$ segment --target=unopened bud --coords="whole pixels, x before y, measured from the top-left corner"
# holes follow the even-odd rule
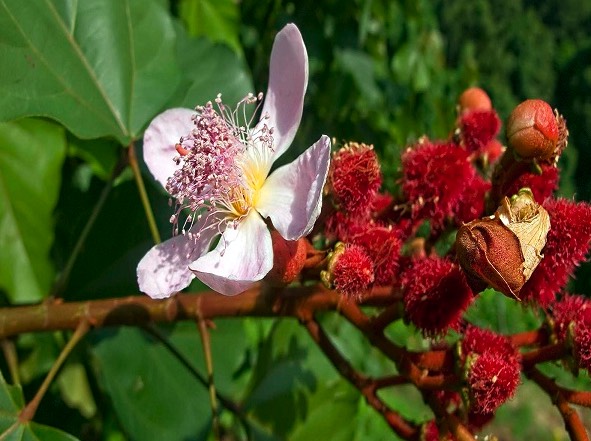
[[[457,233],[456,246],[458,260],[470,279],[480,279],[504,294],[519,299],[519,291],[531,275],[543,257],[541,252],[546,243],[546,237],[550,227],[549,215],[543,207],[536,203],[530,190],[525,187],[510,199],[506,198],[493,216],[473,221],[462,226]]]
[[[508,143],[520,157],[531,159],[535,158],[544,159],[549,159],[553,157],[559,140],[559,125],[555,114],[549,104],[542,100],[536,99],[529,99],[518,105],[509,116],[506,127],[506,131]]]
[[[490,99],[487,93],[482,89],[478,87],[470,87],[463,92],[459,97],[458,102],[460,113],[471,110],[492,110],[492,104]]]

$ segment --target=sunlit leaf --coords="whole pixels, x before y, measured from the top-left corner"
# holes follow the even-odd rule
[[[530,309],[526,308],[521,304],[492,289],[487,289],[477,296],[476,301],[470,306],[465,315],[466,320],[475,325],[492,329],[503,334],[522,332],[535,329],[542,323],[542,317]]]
[[[22,116],[43,115],[58,120],[77,136],[83,138],[113,136],[125,144],[139,135],[140,131],[161,108],[176,87],[180,75],[174,57],[175,35],[171,19],[161,2],[156,0],[27,0],[3,0],[0,4],[0,119],[6,120]]]
[[[222,93],[224,102],[232,106],[250,92],[259,92],[253,90],[252,79],[247,65],[238,55],[225,45],[213,43],[208,39],[203,37],[197,38],[187,36],[186,31],[179,26],[177,30],[177,49],[179,62],[183,75],[180,83],[173,97],[168,103],[169,107],[182,107],[193,108],[198,105],[214,99],[218,93]]]
[[[2,250],[0,254],[0,288],[5,290],[12,302],[19,303],[37,301],[47,295],[54,275],[54,270],[49,259],[49,252],[53,239],[53,225],[52,214],[57,198],[60,185],[60,176],[66,145],[64,130],[57,125],[44,121],[32,119],[0,124],[0,242]]]
[[[234,0],[181,0],[179,6],[179,15],[191,35],[196,36],[206,36],[212,41],[225,43],[238,53],[242,51],[239,40],[240,14],[239,3]]]

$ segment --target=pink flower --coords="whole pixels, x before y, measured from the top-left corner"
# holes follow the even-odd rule
[[[323,136],[294,161],[269,174],[274,161],[285,152],[293,140],[302,116],[304,96],[308,79],[308,61],[306,49],[296,25],[288,24],[276,36],[271,55],[269,86],[259,122],[253,128],[245,117],[245,105],[260,102],[262,97],[247,96],[233,110],[223,105],[219,96],[214,102],[196,108],[197,112],[187,109],[171,109],[157,116],[146,130],[144,138],[144,159],[154,178],[162,184],[176,201],[177,209],[171,220],[181,233],[149,250],[137,266],[139,289],[153,298],[166,298],[184,288],[196,277],[213,289],[223,294],[234,295],[244,291],[263,278],[273,267],[273,249],[271,235],[264,219],[268,219],[285,240],[297,240],[310,232],[320,212],[322,191],[329,168],[331,143],[327,136]],[[219,241],[213,250],[209,251],[212,241],[221,234]],[[188,211],[186,219],[179,218]]]

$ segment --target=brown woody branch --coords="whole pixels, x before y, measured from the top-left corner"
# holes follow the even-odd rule
[[[178,295],[166,300],[153,300],[143,295],[120,298],[65,303],[59,300],[50,300],[38,305],[0,308],[0,340],[26,332],[73,330],[84,322],[95,328],[124,325],[143,326],[177,321],[247,316],[256,317],[291,317],[298,318],[341,375],[358,388],[369,404],[377,410],[400,437],[410,440],[417,438],[420,431],[387,406],[378,396],[378,389],[411,382],[427,397],[433,397],[430,391],[453,388],[461,382],[454,371],[455,357],[453,347],[422,352],[413,352],[392,342],[384,333],[388,325],[400,317],[399,293],[390,287],[375,288],[365,296],[360,305],[345,299],[336,292],[318,285],[283,288],[262,285],[234,297],[222,296],[212,291]],[[544,329],[511,335],[513,343],[521,347],[530,347],[522,356],[524,372],[551,396],[562,415],[568,432],[575,441],[588,440],[580,419],[569,403],[591,407],[591,392],[574,391],[563,388],[537,370],[536,364],[544,361],[560,359],[567,354],[563,344],[548,344],[548,335]],[[328,310],[338,311],[362,333],[372,345],[393,361],[399,371],[398,375],[374,379],[357,372],[332,344],[315,318],[315,313]],[[444,419],[446,427],[459,439],[472,439],[464,426],[446,412],[438,412],[436,400],[427,400],[438,417]],[[369,317],[360,306],[382,307],[377,315]],[[324,256],[311,256],[318,260]]]
[[[310,312],[336,309],[342,299],[338,294],[319,285],[280,289],[254,288],[232,298],[210,291],[194,294],[180,294],[165,300],[154,300],[144,295],[78,302],[63,302],[59,300],[48,300],[41,304],[35,305],[0,308],[0,339],[28,332],[63,330],[74,330],[81,321],[85,320],[94,328],[123,325],[144,326],[153,323],[163,323],[187,320],[196,321],[200,316],[204,319],[245,316],[265,316],[270,317],[285,316],[296,317],[301,315],[306,311]],[[390,288],[376,288],[366,298],[365,303],[372,305],[382,306],[390,303]]]

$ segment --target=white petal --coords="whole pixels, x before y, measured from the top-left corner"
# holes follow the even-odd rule
[[[195,246],[195,242],[183,235],[179,235],[151,248],[138,264],[137,271],[137,277],[140,290],[155,299],[166,298],[188,286],[195,276],[188,268],[190,263],[200,256],[199,248]]]
[[[276,35],[271,53],[269,83],[261,116],[261,120],[255,129],[255,132],[265,124],[274,129],[274,158],[279,157],[289,146],[293,140],[302,117],[304,97],[308,81],[308,57],[302,37],[297,27],[293,24],[288,24]],[[268,115],[268,120],[262,117]]]
[[[273,254],[271,237],[266,225],[260,216],[254,210],[238,224],[237,228],[226,228],[216,248],[198,259],[190,265],[191,269],[201,281],[216,291],[226,295],[233,295],[241,293],[263,278],[271,270],[273,263]]]
[[[178,167],[172,159],[178,155],[175,148],[175,144],[179,142],[180,137],[189,134],[193,127],[192,115],[194,114],[194,110],[182,108],[174,108],[165,111],[154,118],[146,130],[144,135],[143,148],[143,154],[144,160],[150,171],[156,180],[165,188],[167,180]]]
[[[286,240],[295,240],[308,234],[312,229],[321,209],[323,188],[326,180],[330,162],[331,141],[327,136],[323,135],[316,143],[299,156],[296,160],[277,169],[268,177],[259,194],[257,209],[262,216],[270,218],[274,226]]]
[[[218,233],[214,218],[204,216],[195,222],[190,232],[201,232],[197,240],[194,235],[190,240],[189,235],[179,235],[151,248],[138,264],[137,271],[138,284],[141,291],[156,299],[166,298],[188,286],[195,276],[189,269],[190,264],[208,250],[213,238]],[[204,228],[211,224],[215,225],[210,228]]]

